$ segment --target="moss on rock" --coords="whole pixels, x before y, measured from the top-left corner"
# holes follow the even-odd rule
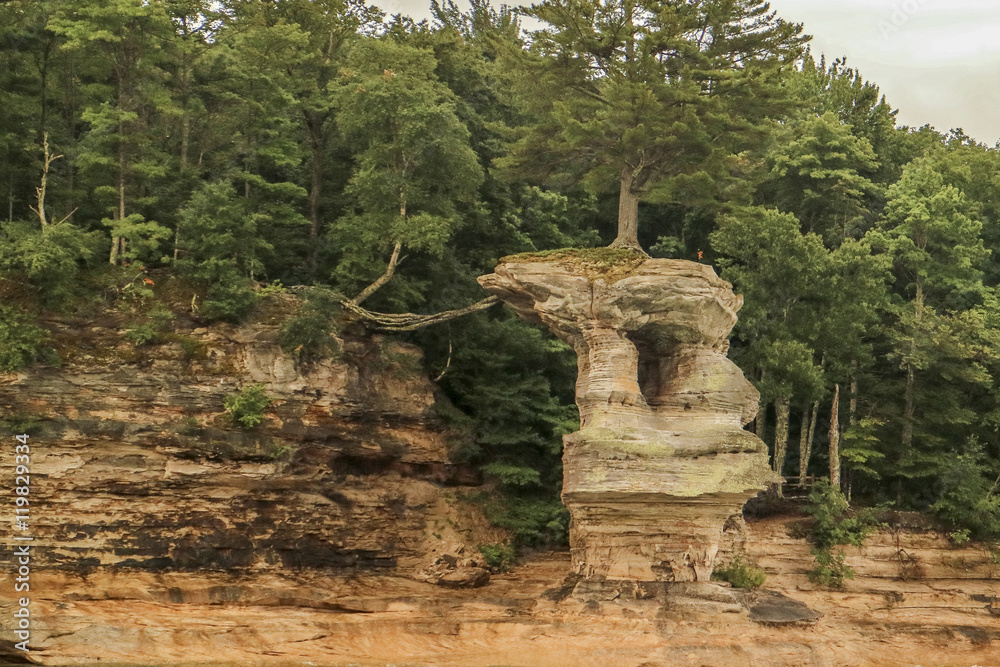
[[[568,248],[512,255],[501,258],[500,263],[555,263],[566,267],[572,273],[586,276],[591,282],[601,279],[610,285],[629,276],[649,257],[643,253],[631,249],[613,248]]]

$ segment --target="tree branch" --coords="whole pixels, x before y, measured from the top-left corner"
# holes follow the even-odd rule
[[[374,324],[377,329],[382,331],[401,332],[413,331],[487,309],[499,303],[500,299],[494,295],[464,308],[446,311],[429,315],[423,315],[410,313],[398,314],[388,314],[369,311],[359,306],[355,300],[346,300],[341,302],[344,308],[356,314],[366,321]]]
[[[399,262],[399,256],[401,249],[401,243],[397,242],[395,245],[385,273],[373,282],[355,297],[344,304],[350,303],[355,306],[358,306],[387,283],[393,276],[396,268]]]

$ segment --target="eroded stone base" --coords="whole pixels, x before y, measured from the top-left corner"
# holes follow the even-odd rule
[[[726,522],[742,505],[751,494],[721,494],[688,498],[657,494],[631,494],[616,500],[606,497],[589,499],[585,493],[563,498],[572,516],[571,547],[574,572],[584,576],[604,579],[655,582],[709,582]]]

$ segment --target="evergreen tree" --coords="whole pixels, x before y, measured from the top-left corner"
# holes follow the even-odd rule
[[[767,3],[754,0],[713,0],[654,2],[643,0],[551,0],[533,5],[526,13],[550,25],[533,33],[531,66],[525,66],[530,85],[526,94],[536,105],[540,120],[528,128],[508,165],[523,173],[545,176],[566,171],[596,192],[616,183],[619,191],[618,236],[612,246],[638,249],[638,207],[640,199],[672,200],[717,196],[715,181],[730,167],[731,156],[761,140],[761,121],[783,109],[781,74],[798,55],[803,39],[799,26],[778,19]]]
[[[876,156],[867,140],[855,138],[848,126],[841,124],[832,112],[792,124],[777,136],[776,146],[768,157],[770,172],[760,187],[758,197],[764,202],[797,216],[806,231],[819,234],[829,246],[835,247],[846,239],[859,237],[879,189],[868,179],[876,170]]]
[[[988,387],[993,379],[982,362],[993,355],[983,335],[987,333],[982,266],[989,254],[980,237],[982,226],[964,192],[943,182],[940,153],[919,159],[907,166],[899,182],[889,188],[886,215],[873,239],[882,238],[893,261],[899,300],[893,309],[889,339],[892,349],[888,355],[904,374],[901,412],[890,416],[889,423],[897,428],[898,438],[887,437],[883,442],[890,454],[891,472],[910,479],[937,476],[956,443],[966,438],[976,417],[969,402],[969,392]]]
[[[112,238],[110,262],[139,257],[157,259],[160,241],[168,236],[168,230],[157,222],[147,219],[140,210],[155,202],[155,182],[166,175],[166,161],[160,145],[155,139],[157,127],[154,118],[164,92],[160,45],[173,29],[161,2],[148,3],[141,0],[77,0],[69,5],[61,5],[49,23],[50,30],[65,37],[64,49],[78,52],[93,61],[105,63],[109,69],[107,79],[111,101],[91,104],[82,114],[82,120],[90,126],[78,151],[77,163],[92,176],[97,193],[114,202],[110,207],[111,216],[103,221],[110,229]]]

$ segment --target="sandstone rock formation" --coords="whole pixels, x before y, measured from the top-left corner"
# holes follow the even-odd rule
[[[444,538],[458,540],[445,519],[464,523],[442,488],[475,481],[475,472],[450,463],[449,440],[457,437],[436,417],[434,387],[422,371],[418,348],[379,337],[341,336],[339,356],[300,369],[276,344],[278,327],[296,308],[295,298],[278,295],[248,324],[203,326],[179,313],[159,343],[136,347],[122,337],[132,314],[109,310],[48,322],[64,364],[0,376],[0,432],[27,431],[32,435],[32,531],[36,539],[37,567],[82,574],[104,568],[154,571],[221,569],[232,571],[307,569],[394,570],[418,567]],[[247,432],[230,424],[225,415],[224,398],[252,383],[263,383],[273,402],[260,426]],[[4,465],[13,463],[13,450],[7,449]]]
[[[493,274],[481,277],[479,282],[529,320],[542,323],[577,351],[579,372],[576,391],[582,429],[565,437],[563,499],[572,516],[570,538],[574,569],[585,577],[647,581],[704,581],[709,580],[725,522],[772,480],[765,444],[742,427],[755,417],[759,393],[727,357],[729,335],[743,301],[710,267],[687,261],[655,259],[643,260],[618,253],[616,261],[592,264],[570,253],[554,256],[517,256],[505,259]]]

